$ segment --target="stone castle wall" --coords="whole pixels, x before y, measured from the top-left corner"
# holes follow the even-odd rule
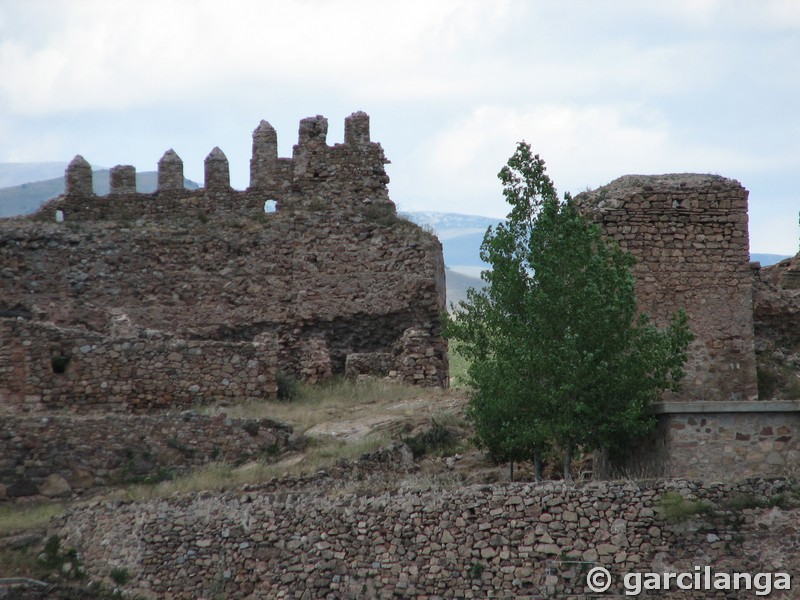
[[[584,486],[513,484],[424,490],[403,489],[378,495],[362,494],[333,495],[298,492],[271,493],[255,490],[135,503],[103,503],[68,511],[50,527],[78,550],[90,574],[106,575],[111,568],[125,568],[132,576],[130,587],[148,597],[169,599],[210,597],[287,598],[483,598],[591,597],[585,585],[588,569],[599,565],[611,571],[614,583],[609,593],[624,597],[624,572],[694,572],[696,566],[709,566],[714,572],[798,573],[800,540],[797,511],[751,508],[787,492],[784,482],[753,481],[732,485],[680,481],[593,483]],[[756,590],[734,592],[677,590],[673,580],[672,590],[655,592],[658,598],[753,598]],[[666,498],[678,498],[686,512],[673,522],[661,515]],[[796,598],[796,591],[777,591],[770,598]],[[690,508],[697,501],[708,503],[704,513]]]
[[[747,205],[748,192],[736,181],[712,175],[680,175],[638,176],[623,177],[594,191],[578,195],[575,199],[583,211],[600,223],[606,233],[638,259],[634,271],[640,308],[661,325],[665,325],[678,308],[683,307],[689,315],[690,327],[696,338],[691,344],[682,392],[672,399],[703,401],[730,401],[753,400],[758,397],[753,332],[752,275],[749,265]]]
[[[265,121],[254,131],[250,188],[241,192],[230,189],[227,160],[217,147],[207,156],[205,189],[183,190],[182,162],[172,150],[159,160],[159,190],[152,194],[135,194],[133,167],[119,166],[111,170],[111,191],[106,197],[92,194],[91,166],[78,156],[66,172],[66,192],[30,217],[0,220],[0,316],[33,319],[107,338],[100,346],[114,352],[120,318],[136,330],[160,330],[196,349],[201,342],[258,344],[267,339],[277,339],[277,359],[254,357],[273,370],[268,376],[261,367],[220,379],[216,372],[227,369],[221,353],[211,369],[207,359],[185,359],[154,368],[173,379],[172,389],[161,386],[156,397],[138,395],[148,384],[136,375],[117,375],[118,395],[112,402],[163,407],[168,396],[180,407],[196,396],[274,396],[276,371],[283,370],[313,382],[344,371],[348,356],[380,355],[381,376],[422,385],[447,386],[448,366],[440,319],[445,303],[442,246],[434,236],[398,216],[386,190],[385,158],[381,146],[370,141],[368,116],[357,112],[346,120],[344,144],[326,145],[327,122],[322,116],[303,120],[292,158],[278,158],[275,132]],[[84,393],[87,404],[111,401],[95,390],[110,375],[87,355],[71,363],[52,391],[47,340],[38,338],[34,347],[19,343],[20,329],[4,328],[1,339],[16,348],[14,356],[4,353],[0,368],[12,375],[0,397],[18,405],[20,398],[47,397],[46,407],[73,406]],[[51,330],[54,344],[73,334]],[[269,201],[276,203],[276,212],[264,212]],[[130,376],[128,389],[120,386]]]
[[[754,262],[754,329],[756,341],[756,353],[759,371],[759,392],[762,399],[777,399],[800,400],[800,253],[775,265],[762,268]]]
[[[135,337],[108,337],[81,329],[57,327],[51,324],[18,319],[0,318],[0,339],[4,340],[0,350],[0,408],[17,413],[68,409],[74,412],[143,412],[167,408],[184,408],[213,401],[228,402],[274,398],[277,393],[277,344],[274,338],[257,342],[223,342],[176,339],[154,330],[141,331]]]
[[[66,497],[110,485],[155,480],[185,473],[191,468],[224,461],[230,465],[264,459],[282,452],[294,443],[291,429],[267,419],[231,419],[224,415],[208,416],[187,411],[178,416],[165,414],[133,415],[102,415],[76,416],[63,414],[19,416],[5,415],[0,419],[0,501],[32,496]]]

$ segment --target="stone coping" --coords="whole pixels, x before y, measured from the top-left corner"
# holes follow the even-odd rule
[[[669,402],[653,403],[652,412],[656,414],[733,413],[767,413],[800,412],[800,401],[691,401],[687,402]]]

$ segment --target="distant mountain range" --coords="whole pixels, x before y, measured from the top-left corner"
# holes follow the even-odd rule
[[[480,246],[487,228],[498,224],[502,219],[473,215],[425,211],[400,213],[406,218],[436,233],[442,243],[447,275],[448,304],[466,298],[466,288],[486,285],[479,277],[481,271],[488,268],[488,264],[482,262],[479,255]],[[33,213],[44,202],[63,193],[66,163],[0,163],[0,217]],[[157,189],[157,172],[143,172],[137,174],[137,188],[140,192],[149,193]],[[109,170],[99,169],[94,172],[94,191],[100,196],[109,192]],[[752,253],[751,260],[758,261],[765,267],[788,257],[783,255]],[[186,178],[185,185],[188,189],[197,189],[200,185]]]

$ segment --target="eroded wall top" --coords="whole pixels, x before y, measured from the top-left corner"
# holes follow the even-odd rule
[[[67,192],[28,218],[0,219],[0,316],[31,318],[64,327],[81,328],[115,338],[114,324],[122,315],[137,328],[161,330],[181,339],[253,343],[265,334],[278,340],[277,367],[314,381],[344,371],[348,355],[379,354],[387,377],[429,385],[447,385],[446,343],[442,337],[440,317],[445,308],[444,266],[439,239],[398,216],[388,195],[384,153],[379,144],[370,141],[368,115],[356,112],[346,120],[344,144],[326,144],[327,121],[319,116],[303,120],[292,158],[278,158],[275,131],[265,120],[254,131],[250,187],[242,192],[230,188],[227,158],[219,147],[207,156],[205,188],[183,190],[182,161],[169,149],[159,162],[159,190],[152,194],[136,194],[134,167],[120,165],[111,170],[111,192],[105,197],[92,194],[91,169],[85,158],[76,157],[66,171]],[[276,211],[264,212],[271,203]]]
[[[580,194],[574,199],[582,210],[600,224],[606,233],[638,259],[634,269],[639,307],[663,326],[679,308],[685,308],[690,318],[690,326],[696,338],[690,346],[690,355],[682,392],[672,399],[699,400],[751,400],[757,397],[753,328],[752,281],[749,258],[747,203],[748,193],[737,181],[718,176],[697,174],[670,174],[647,176],[633,175],[622,177],[594,191]]]

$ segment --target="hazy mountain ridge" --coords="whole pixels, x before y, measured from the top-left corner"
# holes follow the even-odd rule
[[[0,162],[0,188],[4,188],[18,186],[32,182],[39,182],[59,177],[63,177],[67,164],[66,162],[32,162],[34,163],[22,162],[4,163]]]
[[[454,213],[440,213],[429,211],[407,211],[402,213],[404,217],[424,227],[434,230],[442,241],[445,257],[445,264],[451,269],[472,275],[476,274],[481,269],[487,269],[489,265],[481,261],[479,254],[482,241],[487,228],[495,225],[504,220],[494,218]],[[763,266],[771,266],[791,256],[787,255],[765,253],[751,253],[751,261],[758,261]]]

